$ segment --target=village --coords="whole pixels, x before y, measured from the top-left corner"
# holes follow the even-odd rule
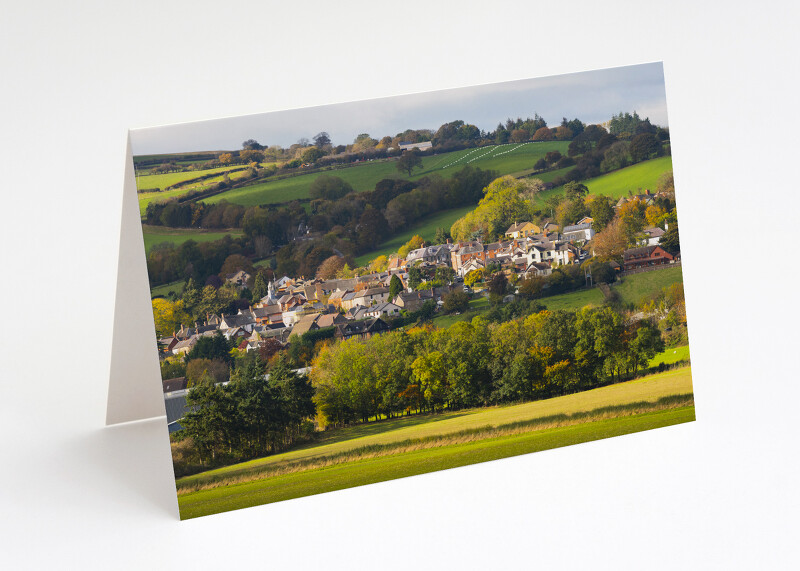
[[[269,293],[248,308],[231,315],[208,315],[202,323],[184,324],[170,336],[158,340],[162,358],[187,355],[200,338],[220,333],[240,350],[249,351],[257,349],[271,338],[286,346],[291,335],[301,336],[310,331],[333,327],[333,338],[369,337],[391,329],[392,318],[419,310],[429,301],[438,312],[444,304],[443,298],[452,291],[460,290],[473,296],[486,295],[488,291],[466,279],[473,272],[502,271],[512,284],[523,278],[546,277],[558,266],[582,263],[592,257],[593,218],[586,216],[572,225],[560,228],[552,222],[537,224],[528,221],[516,222],[507,229],[503,241],[485,243],[478,239],[431,245],[409,251],[405,258],[390,257],[387,270],[347,279],[311,279],[283,277],[269,283]],[[677,263],[681,260],[658,245],[665,231],[658,227],[647,227],[642,233],[638,247],[625,250],[622,265],[613,261],[609,264],[617,272],[632,272]],[[252,282],[253,276],[241,270],[225,276],[227,282],[244,289]],[[658,195],[647,193],[620,199],[617,208],[629,200],[649,201]],[[426,288],[426,280],[447,275],[446,283]],[[413,268],[422,276],[422,283],[412,284],[409,276]],[[392,279],[396,276],[400,284],[399,291],[392,291]],[[511,292],[502,301],[513,301],[515,295]]]

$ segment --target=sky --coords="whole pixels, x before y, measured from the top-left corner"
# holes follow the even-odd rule
[[[367,133],[377,140],[386,135],[394,136],[407,129],[436,129],[444,123],[460,119],[489,132],[508,118],[542,116],[552,128],[559,125],[563,117],[578,118],[587,124],[606,122],[615,114],[636,111],[643,118],[648,116],[653,124],[668,127],[662,62],[652,63],[422,93],[173,125],[131,130],[131,140],[134,155],[241,149],[243,140],[254,139],[264,146],[277,145],[287,147],[303,138],[312,139],[318,132],[327,131],[334,145],[351,144],[358,134]]]

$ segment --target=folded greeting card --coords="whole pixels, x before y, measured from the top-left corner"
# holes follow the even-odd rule
[[[687,422],[695,419],[672,160],[662,64],[657,63],[130,131],[108,418],[111,423],[166,414],[181,517],[190,518]]]

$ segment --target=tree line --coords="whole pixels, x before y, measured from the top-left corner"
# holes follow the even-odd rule
[[[350,339],[322,347],[312,364],[311,374],[319,420],[324,425],[338,426],[382,416],[390,417],[415,412],[444,410],[546,398],[589,389],[633,376],[664,348],[659,329],[648,320],[626,322],[621,315],[609,307],[587,308],[577,311],[544,311],[502,323],[493,323],[478,317],[469,322],[459,322],[446,329],[417,327],[404,331],[394,331],[366,339]]]

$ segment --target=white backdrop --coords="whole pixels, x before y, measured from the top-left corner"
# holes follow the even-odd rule
[[[750,3],[727,1],[723,10],[690,2],[310,2],[143,2],[4,2],[0,19],[2,124],[0,145],[2,320],[0,331],[0,568],[241,568],[509,568],[776,568],[796,559],[797,450],[796,249],[797,72],[793,5],[787,2],[757,9]],[[126,131],[133,128],[525,78],[660,60],[664,61],[684,257],[684,269],[698,419],[695,423],[179,523],[163,420],[104,429]]]

